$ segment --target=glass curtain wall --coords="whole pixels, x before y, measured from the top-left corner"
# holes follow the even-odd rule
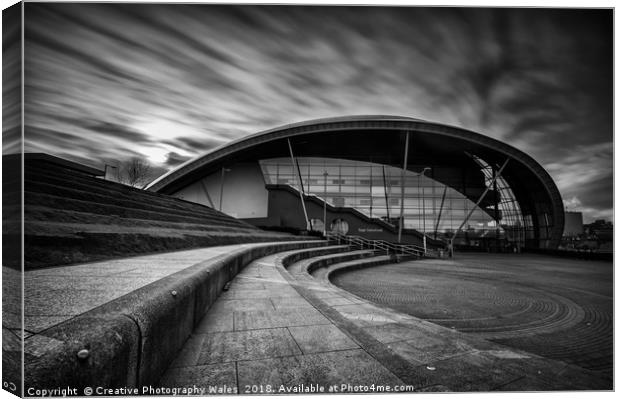
[[[501,214],[500,225],[506,234],[509,241],[524,243],[526,239],[534,239],[534,228],[531,216],[524,217],[519,204],[508,184],[500,174],[495,180],[494,187],[490,187],[497,190],[499,195],[498,200],[498,209]],[[485,177],[485,183],[488,187],[493,183],[494,171],[492,167],[479,157],[469,154],[480,167]]]
[[[400,213],[401,189],[401,168],[366,162],[340,159],[302,157],[297,159],[298,167],[293,168],[290,158],[263,159],[260,163],[266,184],[273,185],[288,185],[298,190],[297,174],[301,175],[303,190],[307,195],[313,195],[336,207],[349,207],[354,208],[372,218],[378,218],[397,226]],[[460,193],[426,175],[406,170],[404,182],[404,227],[426,233],[430,237],[442,238],[453,234],[476,204]],[[463,237],[469,245],[480,245],[477,241],[484,237],[504,239],[522,242],[524,232],[522,215],[510,188],[503,179],[498,179],[497,186],[500,198],[501,221],[498,226],[490,214],[479,208],[475,209],[459,237]],[[432,170],[425,173],[431,175]]]

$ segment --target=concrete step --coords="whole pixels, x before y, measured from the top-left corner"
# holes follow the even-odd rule
[[[25,192],[25,205],[29,207],[32,206],[45,207],[49,209],[61,209],[94,214],[141,219],[177,222],[211,223],[222,225],[238,226],[244,228],[256,229],[255,227],[234,219],[226,217],[206,215],[202,216],[183,212],[183,213],[168,211],[164,208],[153,210],[129,207],[122,203],[118,205],[79,199],[36,192]]]
[[[375,256],[334,264],[315,270],[314,278],[307,274],[288,274],[291,283],[302,296],[339,328],[359,343],[360,347],[407,384],[411,384],[421,391],[440,389],[453,391],[530,390],[610,389],[612,385],[602,374],[556,360],[541,357],[531,353],[494,343],[483,338],[462,333],[394,310],[386,306],[375,304],[330,284],[330,277],[347,270],[391,263],[392,259],[387,256]],[[596,369],[598,363],[592,363],[592,370]]]
[[[206,225],[202,219],[198,222],[178,221],[166,221],[153,219],[120,217],[115,215],[96,214],[87,212],[73,211],[58,209],[50,209],[48,206],[27,206],[25,210],[25,218],[33,224],[43,225],[47,223],[55,223],[60,225],[67,223],[89,225],[98,225],[117,226],[121,229],[125,227],[130,228],[153,228],[186,230],[209,231],[244,231],[238,226],[219,225],[214,223]],[[20,207],[12,207],[6,212],[17,211]],[[256,232],[256,228],[248,228],[246,230]],[[278,232],[270,232],[275,235]],[[266,235],[270,233],[266,231]]]
[[[114,192],[110,192],[104,195],[66,187],[54,186],[46,183],[28,182],[25,187],[25,191],[26,201],[31,202],[41,197],[50,202],[58,199],[68,201],[79,201],[93,205],[93,212],[100,212],[104,214],[111,209],[125,209],[125,213],[132,214],[142,214],[148,212],[154,215],[166,215],[198,220],[202,218],[212,220],[224,224],[232,224],[248,226],[246,223],[216,212],[205,207],[201,207],[195,208],[188,204],[185,209],[177,209],[162,205],[152,201],[144,201],[144,198],[138,194],[134,195],[132,199],[120,198]]]
[[[191,203],[176,198],[138,189],[117,183],[98,179],[65,169],[37,167],[27,165],[25,177],[27,189],[30,184],[39,185],[39,189],[51,191],[58,189],[66,190],[76,195],[84,195],[95,194],[105,198],[105,203],[127,200],[131,203],[138,201],[140,210],[152,205],[161,208],[183,212],[190,212],[194,214],[204,214],[236,221],[240,223],[244,223],[205,206]]]
[[[77,263],[131,255],[205,246],[298,239],[289,234],[277,232],[265,232],[251,225],[205,206],[99,179],[84,173],[44,161],[32,160],[25,163],[24,182],[25,264],[26,269]],[[20,268],[19,259],[11,258],[8,267]],[[15,193],[4,198],[21,202],[21,196]],[[13,207],[17,214],[21,214],[17,202]],[[9,228],[8,234],[18,233]]]

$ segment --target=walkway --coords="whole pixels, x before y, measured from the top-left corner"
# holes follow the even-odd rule
[[[197,387],[201,393],[218,392],[261,393],[318,390],[322,389],[326,392],[382,392],[377,390],[453,391],[595,389],[611,389],[609,382],[601,379],[596,373],[497,344],[376,305],[329,284],[326,275],[331,271],[348,265],[341,263],[313,272],[314,277],[306,272],[308,264],[316,259],[298,261],[285,270],[282,261],[286,256],[300,251],[290,251],[255,260],[234,279],[229,290],[220,296],[161,380],[159,386],[171,388]],[[347,262],[351,264],[382,261],[376,257]]]
[[[353,340],[298,293],[276,268],[274,263],[284,255],[278,254],[263,258],[251,263],[232,283],[230,289],[221,296],[189,340],[162,380],[160,385],[167,387],[197,386],[202,387],[231,387],[241,393],[253,393],[253,388],[266,391],[280,386],[293,387],[299,384],[308,384],[332,380],[347,381],[352,384],[380,383],[387,384],[402,384],[400,380],[367,353]]]
[[[226,254],[246,248],[269,245],[271,243],[250,243],[220,246],[147,255],[67,266],[26,271],[24,275],[25,323],[26,337],[39,332],[115,299],[169,275],[202,262],[211,263]],[[3,327],[20,329],[18,316],[14,315],[3,320]]]

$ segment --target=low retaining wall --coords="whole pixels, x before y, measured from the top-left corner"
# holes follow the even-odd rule
[[[336,267],[326,273],[324,277],[324,282],[328,283],[335,287],[348,293],[353,295],[355,295],[337,286],[331,282],[332,278],[339,274],[344,273],[349,271],[390,264],[394,264],[395,262],[392,258],[385,256],[378,257],[369,259],[361,259],[357,262],[353,263],[353,262],[340,266],[336,265]]]
[[[547,255],[552,256],[569,258],[578,259],[593,260],[608,261],[613,261],[613,252],[606,252],[584,251],[577,251],[554,249],[543,249],[527,248],[523,251],[526,253],[531,253]]]
[[[318,269],[327,267],[335,263],[339,263],[346,262],[354,260],[367,258],[375,255],[374,254],[373,251],[358,251],[344,254],[340,254],[333,256],[328,256],[320,258],[308,263],[305,269],[307,274],[311,274]]]
[[[291,264],[292,264],[297,262],[301,260],[315,257],[320,256],[325,256],[333,254],[343,253],[347,253],[351,250],[345,245],[340,246],[331,246],[320,250],[318,254],[316,250],[300,250],[290,254],[283,256],[280,262],[286,270]]]
[[[128,387],[154,386],[181,349],[186,340],[220,294],[224,285],[249,263],[255,259],[275,253],[294,249],[326,246],[325,241],[310,241],[304,242],[286,242],[262,245],[244,249],[195,265],[145,286],[126,295],[26,339],[25,344],[25,396],[44,396],[40,390],[61,387],[77,388],[77,395],[83,395],[88,387],[104,387],[109,389]]]

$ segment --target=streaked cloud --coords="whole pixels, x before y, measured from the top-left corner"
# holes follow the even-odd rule
[[[548,168],[566,199],[577,198],[590,219],[611,210],[612,126],[612,14],[610,10],[486,9],[351,7],[252,6],[26,3],[26,150],[43,151],[89,163],[121,161],[136,155],[148,156],[162,171],[225,142],[278,125],[315,118],[351,114],[385,114],[404,115],[461,126],[495,137],[527,152]]]

